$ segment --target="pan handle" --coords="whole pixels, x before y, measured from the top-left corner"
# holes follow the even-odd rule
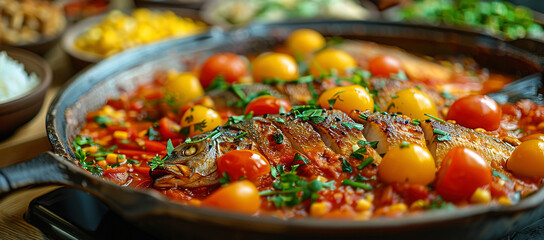
[[[69,177],[73,174],[60,162],[65,160],[53,153],[48,151],[26,162],[21,163],[2,168],[0,170],[0,196],[4,196],[13,191],[33,186],[42,185],[54,184],[69,185],[73,184]]]

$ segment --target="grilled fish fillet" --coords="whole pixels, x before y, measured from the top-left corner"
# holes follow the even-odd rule
[[[385,154],[391,147],[402,144],[404,142],[414,143],[424,147],[426,146],[425,139],[423,131],[419,125],[414,125],[408,117],[394,114],[382,113],[372,113],[367,111],[361,113],[361,117],[357,121],[364,124],[364,135],[368,141],[378,141],[378,143],[376,151],[380,154]]]
[[[444,123],[429,119],[421,122],[421,126],[424,132],[425,138],[428,145],[428,148],[435,159],[436,166],[441,166],[442,161],[443,159],[450,149],[459,146],[467,147],[479,153],[490,166],[498,166],[497,163],[501,165],[510,157],[515,148],[511,145],[487,134],[477,132],[471,129],[463,127],[459,125],[446,122]],[[445,135],[449,135],[449,139],[445,136]]]

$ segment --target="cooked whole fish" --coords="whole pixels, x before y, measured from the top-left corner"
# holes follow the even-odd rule
[[[344,113],[336,110],[313,109],[308,111],[316,111],[315,117],[319,114],[319,120],[311,120],[295,113],[270,115],[261,117],[256,117],[224,127],[219,127],[211,133],[207,133],[196,137],[191,141],[183,143],[174,149],[171,156],[166,158],[163,167],[158,167],[149,173],[154,180],[154,188],[196,187],[213,185],[219,182],[215,160],[226,152],[236,149],[251,149],[259,152],[267,158],[272,166],[280,165],[303,164],[294,160],[295,154],[299,154],[310,161],[299,168],[300,174],[308,176],[322,176],[329,179],[338,179],[342,174],[342,164],[344,159],[353,166],[358,166],[363,161],[350,157],[356,147],[367,148],[364,157],[373,157],[379,163],[381,158],[375,150],[369,145],[358,146],[357,141],[365,141],[362,125],[356,123]],[[282,141],[277,141],[277,134],[281,135]]]
[[[357,166],[362,162],[350,155],[359,147],[367,148],[365,157],[374,157],[376,164],[381,162],[380,154],[384,154],[392,147],[406,141],[428,148],[435,160],[436,166],[440,166],[445,154],[454,147],[461,146],[473,149],[481,155],[489,165],[503,164],[514,150],[513,146],[487,134],[478,132],[455,124],[445,123],[430,119],[416,123],[407,117],[394,114],[363,112],[357,123],[346,114],[338,110],[310,109],[317,113],[312,116],[319,116],[319,120],[312,120],[299,113],[278,114],[252,118],[224,127],[219,127],[213,132],[201,135],[176,147],[171,156],[166,159],[163,167],[159,167],[150,172],[156,188],[198,187],[218,184],[219,180],[215,160],[226,152],[237,149],[249,149],[260,152],[267,158],[272,166],[282,165],[303,164],[294,160],[296,153],[309,160],[299,168],[302,176],[322,176],[329,179],[337,179],[347,174],[342,171],[342,164],[345,159],[351,166]],[[367,144],[360,147],[359,141],[379,141],[376,150]]]

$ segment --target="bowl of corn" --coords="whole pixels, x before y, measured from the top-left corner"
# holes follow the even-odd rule
[[[66,32],[62,40],[62,47],[68,54],[76,65],[83,66],[90,63],[94,63],[128,49],[166,40],[185,37],[197,34],[207,30],[207,24],[199,20],[197,11],[181,9],[168,10],[139,8],[127,13],[117,10],[112,10],[106,14],[86,19],[70,27]]]

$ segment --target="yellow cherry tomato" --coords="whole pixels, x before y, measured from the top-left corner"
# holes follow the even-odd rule
[[[318,77],[323,74],[329,74],[332,70],[339,74],[338,75],[342,76],[346,76],[346,70],[357,66],[356,62],[350,55],[345,52],[341,50],[329,48],[315,54],[314,58],[311,61],[309,69],[310,74],[314,76],[314,77]]]
[[[510,157],[507,162],[507,169],[517,175],[527,177],[544,177],[544,141],[538,140],[529,140],[524,142],[523,142],[515,149]]]
[[[539,140],[544,141],[544,134],[538,133],[534,134],[533,134],[525,136],[520,139],[522,143],[523,142],[531,140]]]
[[[253,183],[247,180],[237,181],[238,182],[231,183],[224,187],[220,188],[205,199],[202,202],[203,205],[209,206],[225,210],[234,211],[249,214],[253,214],[257,212],[260,206],[260,200],[259,193],[257,189]]]
[[[304,56],[322,48],[325,46],[325,38],[321,34],[314,30],[308,29],[298,29],[291,33],[287,39],[286,43],[290,51],[298,57],[300,55]]]
[[[190,108],[183,114],[180,125],[182,129],[188,127],[189,129],[189,135],[190,137],[204,133],[210,131],[214,129],[221,124],[222,120],[219,114],[214,110],[208,107],[201,105],[197,105]]]
[[[366,89],[358,85],[350,85],[352,86],[340,87],[336,87],[329,89],[322,93],[318,99],[318,103],[321,107],[326,109],[331,107],[330,103],[334,102],[332,108],[340,110],[346,114],[351,115],[354,110],[358,110],[362,111],[367,110],[373,111],[374,107],[374,100],[366,90]]]
[[[426,185],[432,182],[435,177],[436,169],[434,159],[427,149],[416,144],[404,143],[403,144],[395,146],[386,153],[378,167],[378,176],[380,180],[386,183],[403,183],[405,182]]]
[[[165,91],[165,95],[173,100],[180,105],[184,105],[189,102],[195,99],[204,95],[204,91],[200,83],[198,78],[192,73],[187,72],[183,73],[178,73],[174,71],[170,71],[167,76],[167,80],[164,87]]]
[[[429,114],[433,116],[438,116],[438,112],[436,106],[432,100],[426,94],[419,90],[415,88],[410,88],[397,91],[395,95],[389,102],[385,111],[393,113],[401,112],[403,114],[408,116],[413,119],[428,119],[428,117],[423,114]]]
[[[278,79],[286,81],[296,80],[299,76],[298,66],[295,60],[292,56],[282,53],[265,53],[258,56],[252,63],[252,73],[253,77],[256,82],[260,82],[265,79]]]

